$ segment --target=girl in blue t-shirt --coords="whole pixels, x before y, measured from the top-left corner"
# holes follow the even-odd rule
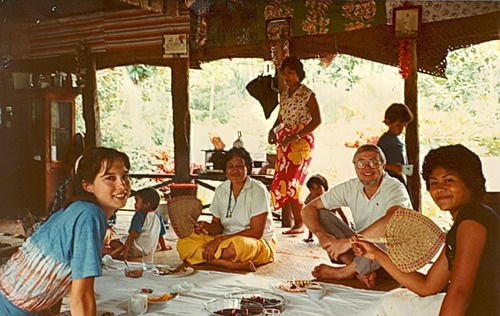
[[[129,169],[130,163],[127,155],[114,149],[99,147],[87,149],[76,161],[67,197],[62,209],[51,216],[21,247],[0,270],[0,315],[37,315],[42,311],[60,303],[63,297],[70,292],[69,301],[71,313],[75,315],[96,315],[96,303],[94,293],[94,278],[102,274],[101,252],[107,225],[107,220],[118,209],[125,205],[130,193]]]

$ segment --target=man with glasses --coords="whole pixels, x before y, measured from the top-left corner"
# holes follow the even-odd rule
[[[322,247],[327,253],[333,263],[345,264],[345,266],[337,267],[324,264],[320,264],[313,269],[312,274],[315,278],[322,280],[333,279],[337,280],[354,278],[355,276],[369,288],[375,286],[376,272],[381,266],[376,262],[362,257],[355,257],[349,242],[349,237],[356,233],[369,237],[376,237],[383,236],[385,225],[371,225],[377,221],[387,222],[390,216],[398,207],[411,208],[411,202],[407,190],[401,182],[389,176],[384,170],[386,159],[381,149],[375,145],[367,144],[359,147],[354,156],[353,161],[357,177],[340,184],[332,188],[324,194],[307,205],[301,212],[306,225],[317,237]],[[353,230],[330,210],[340,207],[350,207],[354,223]]]

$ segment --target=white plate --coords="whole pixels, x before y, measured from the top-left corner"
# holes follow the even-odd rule
[[[154,274],[164,277],[179,277],[189,275],[195,271],[192,267],[175,267],[167,265],[156,265],[154,270],[153,271]]]

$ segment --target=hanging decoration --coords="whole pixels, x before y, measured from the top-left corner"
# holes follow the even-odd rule
[[[279,69],[283,60],[290,55],[289,48],[289,41],[292,35],[292,25],[291,25],[293,14],[293,9],[290,5],[289,0],[280,0],[276,1],[270,1],[266,6],[264,10],[264,17],[266,21],[265,31],[266,35],[266,39],[269,44],[272,62],[277,69]]]
[[[291,36],[291,20],[290,16],[285,18],[281,18],[273,19],[266,20],[266,38],[269,43],[271,52],[271,58],[273,63],[276,68],[279,68],[283,60],[290,55],[289,50],[289,40]]]
[[[195,38],[197,45],[201,46],[205,45],[208,38],[208,32],[207,15],[210,9],[211,4],[209,0],[196,0],[195,2],[191,3],[190,8],[195,12],[197,17],[195,27],[196,31]]]
[[[411,44],[411,40],[407,39],[400,39],[399,42],[399,72],[403,79],[407,79],[411,73],[412,69],[412,57]]]
[[[393,22],[395,31],[395,35],[399,42],[399,72],[403,79],[407,79],[412,71],[412,62],[413,58],[412,53],[412,41],[418,38],[421,22],[421,18],[422,6],[408,6],[408,2],[404,2],[402,7],[393,8]]]

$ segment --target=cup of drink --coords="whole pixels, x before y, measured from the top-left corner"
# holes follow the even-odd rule
[[[324,296],[325,292],[326,292],[324,287],[319,284],[311,284],[313,285],[309,285],[306,289],[306,292],[310,299],[317,301],[319,300]]]
[[[128,305],[128,314],[131,315],[143,315],[147,312],[148,304],[148,296],[144,293],[134,293],[129,296]]]
[[[142,261],[143,269],[146,270],[152,270],[154,266],[154,262],[155,250],[152,250],[149,254],[145,254],[143,253],[142,257]]]

